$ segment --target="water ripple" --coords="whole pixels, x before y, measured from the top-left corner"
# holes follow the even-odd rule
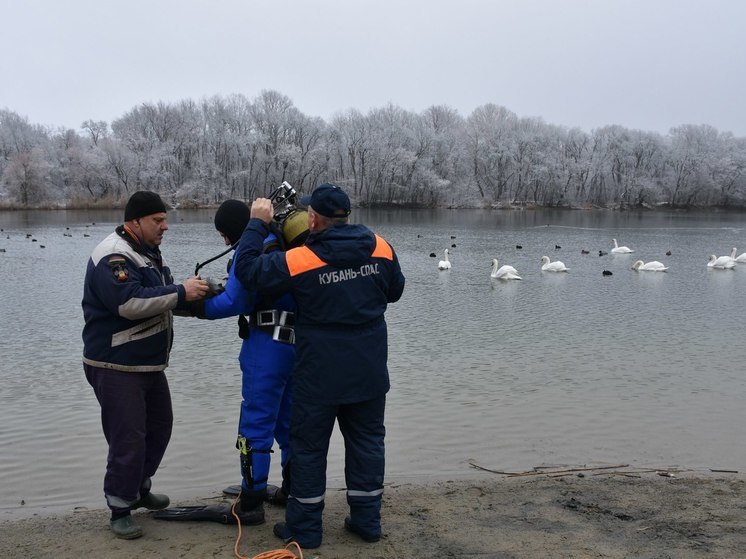
[[[739,365],[746,361],[740,300],[746,289],[746,266],[725,273],[706,269],[706,255],[743,245],[744,217],[582,212],[369,212],[358,212],[394,245],[408,280],[403,298],[389,309],[391,391],[387,403],[387,474],[390,478],[469,475],[468,460],[499,469],[525,469],[542,464],[606,462],[746,469],[746,450],[742,444],[746,382]],[[0,299],[6,350],[0,368],[0,476],[3,480],[0,509],[5,516],[78,506],[103,507],[101,491],[106,455],[97,402],[83,375],[80,302],[85,264],[93,246],[112,229],[117,219],[70,213],[61,224],[59,214],[23,222],[21,214],[3,212],[4,231],[10,235],[0,268],[2,285],[18,285],[18,278],[35,277],[34,287]],[[176,342],[168,374],[175,406],[174,437],[154,483],[176,499],[215,492],[239,479],[238,458],[234,446],[240,399],[239,343],[234,319],[211,322],[176,318]],[[221,249],[208,212],[177,212],[163,248],[177,279],[191,274],[197,261],[214,255]],[[328,471],[331,487],[343,485],[341,436],[334,431]],[[517,268],[524,280],[500,283],[488,278],[492,257]],[[667,262],[667,273],[635,273],[629,267],[636,258]],[[563,260],[571,270],[565,274],[541,273],[539,259],[544,254]],[[635,255],[598,257],[598,250],[610,250],[612,237],[636,249]],[[439,272],[431,252],[440,255],[447,246],[451,251],[452,271]],[[24,238],[30,228],[49,247],[43,252]],[[205,275],[221,275],[225,261],[206,267]],[[59,230],[69,224],[74,238],[62,237]]]

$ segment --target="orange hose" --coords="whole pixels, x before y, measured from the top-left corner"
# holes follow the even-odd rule
[[[240,501],[240,492],[231,508],[231,512],[237,522],[237,537],[234,544],[234,554],[237,559],[303,559],[303,555],[301,547],[294,541],[289,542],[284,548],[272,550],[260,553],[250,558],[246,556],[241,555],[238,549],[242,536],[242,527],[239,515],[235,509]],[[297,549],[297,554],[289,549],[292,545]]]

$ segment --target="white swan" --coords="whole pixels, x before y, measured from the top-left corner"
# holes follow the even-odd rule
[[[746,252],[743,253],[737,256],[736,257],[737,250],[735,246],[732,250],[730,257],[734,259],[736,263],[746,263]]]
[[[498,260],[493,258],[492,263],[492,267],[490,275],[492,279],[493,278],[504,280],[520,280],[522,279],[515,268],[509,265],[504,265],[498,268]]]
[[[734,259],[729,256],[724,256],[716,257],[716,255],[710,255],[707,266],[710,268],[723,269],[731,269],[735,268],[736,263]]]
[[[637,260],[632,264],[632,269],[636,271],[647,271],[664,272],[669,268],[658,261],[653,261],[645,263],[641,260]]]
[[[569,271],[569,267],[568,269],[563,262],[559,261],[550,262],[549,256],[542,256],[541,258],[542,268],[541,266],[542,271],[553,272],[565,272]]]
[[[617,239],[613,239],[614,246],[611,250],[612,253],[631,253],[635,251],[626,246],[618,246]]]
[[[449,253],[448,249],[444,249],[444,260],[439,261],[438,265],[438,269],[441,270],[446,270],[451,269],[451,264],[449,260]]]

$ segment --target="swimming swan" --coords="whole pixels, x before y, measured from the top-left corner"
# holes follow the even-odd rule
[[[563,262],[559,261],[550,262],[549,256],[542,256],[541,258],[542,268],[541,266],[542,271],[553,272],[565,272],[569,271],[569,267],[568,269]]]
[[[717,257],[714,255],[710,255],[707,266],[710,268],[723,269],[731,269],[735,268],[736,263],[734,259],[729,256],[723,256]]]
[[[637,260],[632,264],[632,269],[636,271],[647,271],[664,272],[668,269],[665,265],[658,261],[653,261],[645,263],[641,260]]]
[[[449,260],[449,253],[448,249],[444,249],[444,260],[439,261],[438,265],[438,269],[441,270],[447,270],[451,269],[451,264]]]
[[[611,250],[612,253],[631,253],[635,251],[626,246],[618,246],[617,239],[613,239],[614,246]]]
[[[504,280],[520,280],[522,279],[515,268],[509,265],[504,265],[498,268],[498,260],[493,258],[492,262],[492,266],[490,275],[492,279],[493,278]]]
[[[736,257],[737,249],[734,247],[732,250],[730,257],[734,259],[736,263],[746,263],[746,252],[743,253],[737,256]]]

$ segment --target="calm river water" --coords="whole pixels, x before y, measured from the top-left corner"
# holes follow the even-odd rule
[[[492,469],[523,471],[539,465],[631,464],[639,467],[746,470],[744,301],[746,264],[725,272],[706,268],[708,254],[727,255],[734,246],[746,252],[746,216],[645,213],[525,211],[359,211],[352,214],[389,240],[397,251],[408,283],[402,301],[389,307],[391,389],[387,409],[387,481],[486,475],[471,468],[470,462]],[[104,505],[102,487],[106,450],[99,423],[99,407],[83,376],[80,303],[85,266],[92,249],[120,221],[120,212],[0,212],[0,303],[2,354],[0,365],[0,519]],[[234,446],[240,399],[239,342],[234,318],[211,322],[177,317],[175,346],[168,371],[175,410],[174,437],[155,481],[155,489],[170,494],[173,502],[192,496],[209,496],[239,479],[238,458]],[[196,264],[224,248],[212,225],[214,210],[169,212],[171,227],[161,248],[178,281],[192,273]],[[329,488],[343,487],[341,437],[335,432],[329,464]],[[489,275],[492,257],[517,268],[524,280],[497,284]],[[629,268],[637,259],[662,261],[670,267],[667,273],[635,272]],[[541,255],[564,261],[571,271],[552,275],[540,270]],[[633,255],[611,255],[612,237],[635,250]],[[437,270],[444,248],[450,248],[451,271]],[[226,258],[206,268],[204,275],[220,275]],[[279,481],[274,467],[270,480]]]

